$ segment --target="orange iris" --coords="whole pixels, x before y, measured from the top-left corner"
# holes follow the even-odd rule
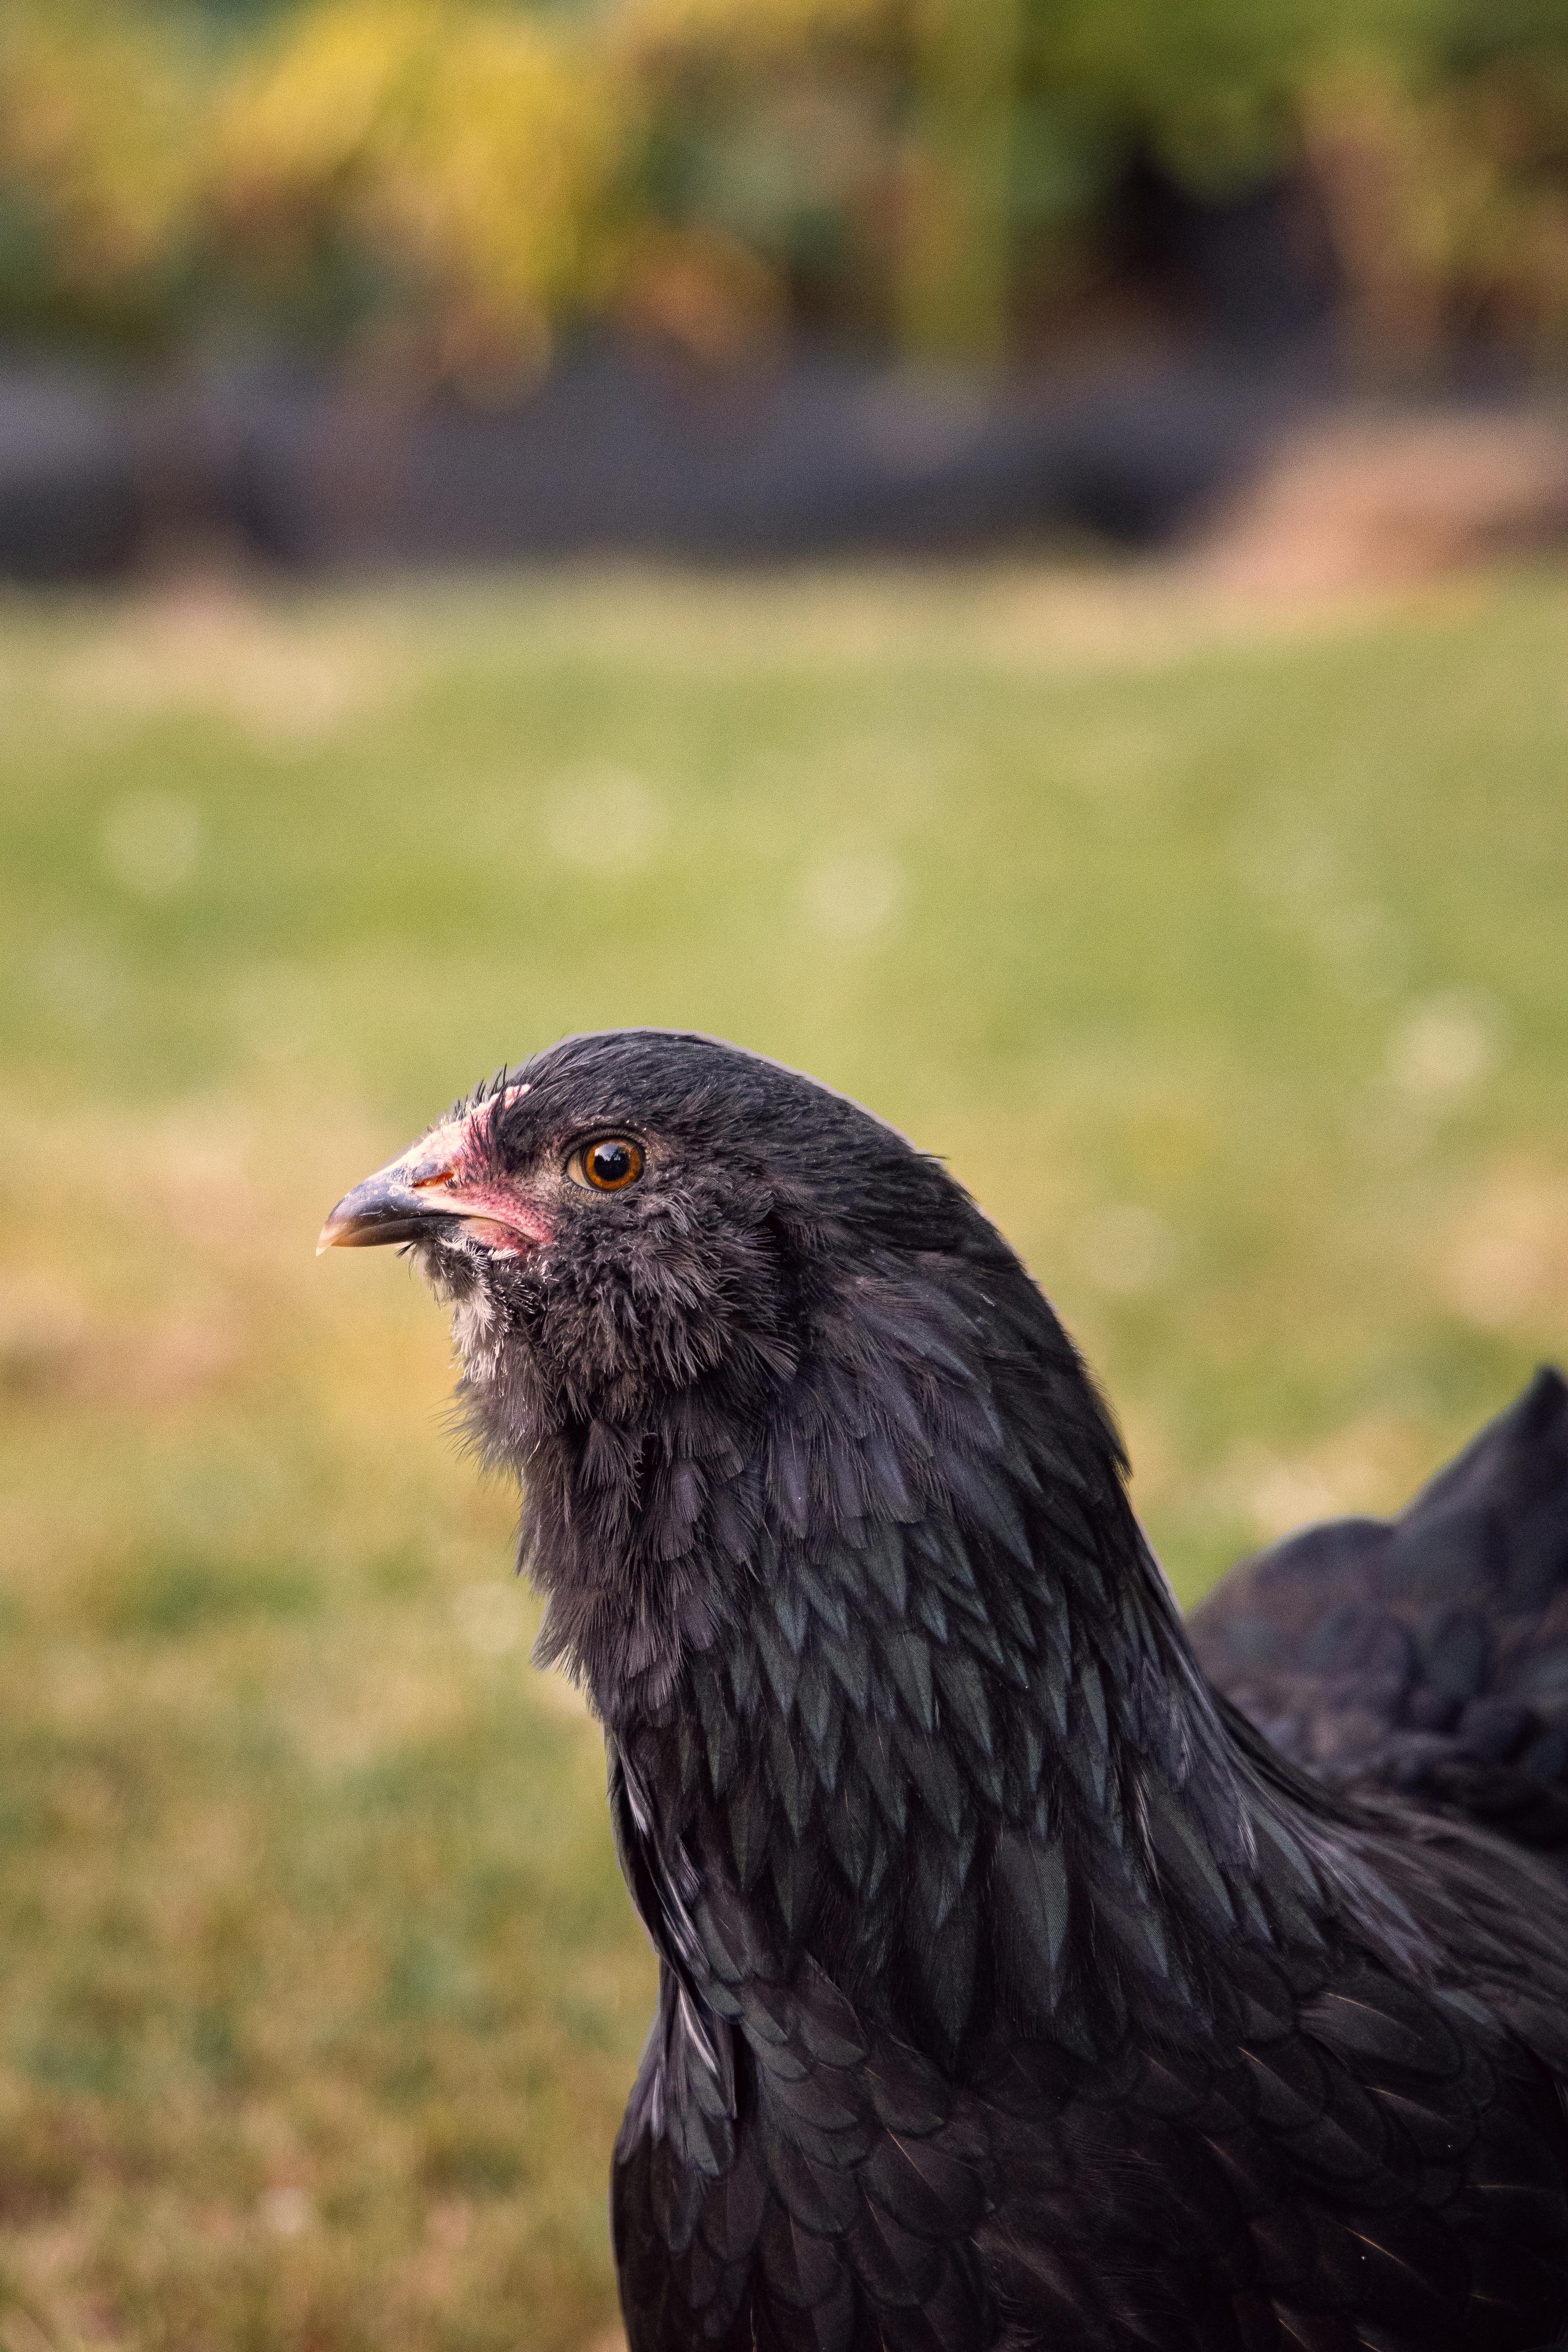
[[[595,1190],[613,1192],[626,1189],[640,1176],[643,1167],[643,1154],[638,1145],[627,1139],[612,1138],[599,1140],[585,1147],[582,1156],[583,1171],[589,1184]]]

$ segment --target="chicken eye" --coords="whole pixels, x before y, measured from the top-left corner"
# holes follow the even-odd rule
[[[644,1164],[643,1154],[637,1143],[623,1138],[606,1138],[586,1145],[577,1156],[576,1165],[581,1168],[583,1180],[592,1188],[605,1192],[626,1190],[640,1177]]]

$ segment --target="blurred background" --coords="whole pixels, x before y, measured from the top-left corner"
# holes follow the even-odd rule
[[[1568,459],[1539,413],[1568,354],[1568,13],[1557,0],[7,0],[0,14],[0,575],[106,573],[215,543],[296,568],[515,557],[589,549],[757,557],[847,547],[947,548],[1075,531],[1137,546],[1202,526],[1294,451],[1297,534],[1320,572],[1344,566],[1346,534],[1408,564],[1414,542],[1531,539],[1568,519]],[[1343,476],[1331,548],[1299,467],[1329,439]]]
[[[598,1735],[569,1686],[527,1664],[535,1609],[509,1571],[512,1500],[455,1454],[442,1318],[394,1257],[311,1258],[325,1209],[479,1076],[568,1029],[643,1021],[717,1030],[847,1087],[943,1155],[1021,1248],[1087,1349],[1127,1430],[1140,1508],[1187,1600],[1233,1559],[1310,1517],[1394,1507],[1568,1339],[1568,17],[1521,0],[623,0],[526,7],[410,0],[158,7],[6,0],[0,32],[0,1125],[11,1212],[0,1223],[0,2352],[615,2352],[605,2197],[610,2145],[651,2005],[653,1972],[611,1858]]]

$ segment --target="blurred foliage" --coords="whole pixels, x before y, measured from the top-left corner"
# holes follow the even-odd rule
[[[0,2330],[7,2352],[585,2352],[614,2341],[604,2193],[612,2137],[652,2003],[653,1965],[614,1869],[599,1738],[559,1681],[527,1665],[532,1605],[510,1574],[510,1502],[451,1443],[446,1321],[393,1253],[311,1255],[325,1208],[473,1079],[563,1031],[637,1020],[726,1033],[856,1094],[949,1161],[1047,1284],[1124,1421],[1141,1508],[1184,1596],[1249,1546],[1304,1517],[1393,1507],[1568,1339],[1567,1009],[1568,583],[1547,572],[1310,616],[1215,609],[1196,585],[1017,568],[735,578],[580,572],[258,601],[209,583],[121,603],[8,596],[0,608],[0,1148],[26,1200],[0,1233]]]
[[[101,12],[58,0],[33,7],[10,2],[0,8],[0,319],[15,327],[100,338],[133,346],[162,335],[188,305],[194,142],[200,138],[205,95],[186,45],[128,12]]]
[[[1363,58],[1320,76],[1304,92],[1301,111],[1305,147],[1325,201],[1362,349],[1375,362],[1421,362],[1454,334],[1542,353],[1568,348],[1568,39],[1565,36],[1555,55],[1503,52],[1471,59],[1463,72],[1399,79],[1387,66]]]
[[[0,316],[16,326],[146,342],[258,325],[344,349],[390,378],[499,390],[536,370],[563,320],[609,310],[712,358],[762,347],[789,322],[916,352],[994,354],[1084,311],[1116,275],[1115,197],[1131,163],[1147,158],[1188,194],[1214,202],[1306,170],[1318,189],[1366,355],[1420,365],[1457,336],[1485,333],[1534,355],[1568,340],[1568,16],[1546,1],[1440,0],[619,0],[525,7],[511,0],[5,0],[0,9]]]
[[[221,90],[197,181],[216,247],[231,263],[240,286],[342,326],[371,330],[384,364],[481,386],[530,373],[548,354],[551,320],[595,281],[595,226],[626,135],[624,95],[611,68],[580,36],[532,16],[447,0],[330,0],[300,15]]]

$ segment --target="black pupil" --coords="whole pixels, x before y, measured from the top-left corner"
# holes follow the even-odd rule
[[[630,1150],[625,1143],[610,1142],[594,1146],[589,1156],[590,1171],[596,1181],[605,1186],[614,1186],[624,1182],[631,1173],[633,1162]]]

